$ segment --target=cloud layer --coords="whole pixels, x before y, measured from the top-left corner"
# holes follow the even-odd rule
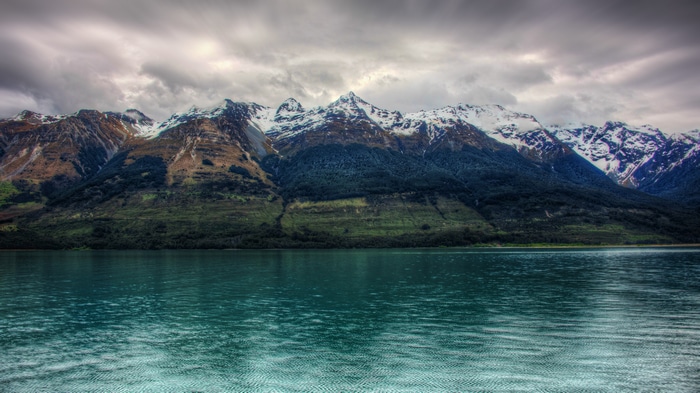
[[[135,106],[158,120],[194,104],[207,105],[228,98],[274,106],[293,96],[306,106],[325,105],[350,89],[377,106],[405,111],[435,108],[460,102],[475,104],[495,103],[533,114],[544,123],[585,122],[597,124],[613,119],[638,124],[650,123],[671,133],[700,127],[700,3],[675,1],[525,0],[445,1],[165,1],[79,1],[5,0],[0,8],[0,117],[10,116],[25,108],[45,113],[70,113],[82,108],[118,111]]]

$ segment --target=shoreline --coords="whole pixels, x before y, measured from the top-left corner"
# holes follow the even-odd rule
[[[524,250],[531,249],[580,249],[623,248],[628,249],[641,248],[700,248],[700,243],[689,243],[687,244],[653,244],[589,245],[557,245],[535,244],[529,245],[525,244],[521,245],[480,245],[462,246],[430,247],[368,247],[364,248],[360,247],[352,248],[200,248],[173,248],[151,249],[114,249],[110,248],[98,249],[83,248],[79,249],[0,249],[0,253],[5,252],[27,252],[46,251],[69,252],[100,251],[285,251],[316,250],[320,251],[347,250],[454,250],[458,249],[481,250],[497,250],[520,249]]]

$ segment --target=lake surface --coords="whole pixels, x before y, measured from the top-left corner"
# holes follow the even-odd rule
[[[171,392],[259,391],[263,392],[536,391],[599,392],[646,391],[700,392],[700,249],[661,249],[496,250],[492,249],[291,251],[168,251],[0,252],[0,392],[166,391]]]

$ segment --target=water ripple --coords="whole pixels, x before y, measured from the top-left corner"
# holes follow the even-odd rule
[[[2,253],[0,261],[0,391],[24,392],[87,391],[210,392],[239,391],[284,392],[532,391],[537,392],[700,391],[700,253],[697,249],[649,250],[623,249],[617,250],[531,251],[418,250],[342,251]]]

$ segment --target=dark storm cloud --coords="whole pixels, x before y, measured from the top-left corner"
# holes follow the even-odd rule
[[[519,0],[449,1],[165,1],[70,1],[6,0],[0,7],[0,117],[14,114],[24,104],[37,111],[68,113],[87,106],[110,111],[136,106],[158,119],[194,104],[207,105],[226,97],[275,105],[293,95],[306,106],[325,104],[351,89],[376,105],[401,110],[429,109],[459,102],[480,104],[497,103],[535,114],[543,121],[577,121],[600,122],[612,118],[637,123],[652,122],[670,132],[700,127],[700,117],[695,114],[700,96],[698,71],[700,67],[700,5],[685,1]]]
[[[20,42],[6,37],[0,37],[0,69],[0,88],[23,90],[21,89],[34,90],[40,87],[45,83],[42,77],[42,65],[35,60],[35,53]]]

